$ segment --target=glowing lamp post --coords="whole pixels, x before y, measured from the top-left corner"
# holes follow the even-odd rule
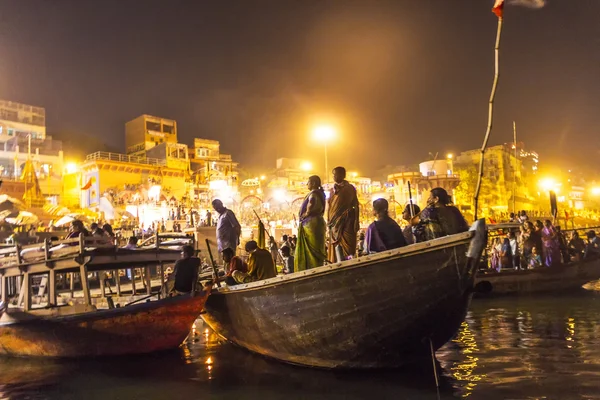
[[[323,126],[318,126],[314,129],[313,133],[314,139],[324,144],[325,162],[325,171],[326,169],[325,178],[325,183],[329,182],[328,181],[329,173],[328,163],[327,148],[327,143],[331,141],[335,137],[336,131],[332,126],[325,125],[321,125]]]

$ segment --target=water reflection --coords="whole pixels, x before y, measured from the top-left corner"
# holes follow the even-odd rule
[[[390,399],[437,399],[431,362],[401,370],[366,372],[335,372],[309,369],[287,365],[252,354],[222,341],[201,322],[197,321],[186,344],[176,351],[140,357],[78,361],[0,360],[0,398],[15,399],[104,399],[111,398],[152,399],[179,398],[262,399],[362,399],[367,398]],[[497,399],[550,398],[599,398],[600,370],[600,298],[593,296],[565,298],[481,300],[475,302],[455,339],[438,352],[441,398]]]

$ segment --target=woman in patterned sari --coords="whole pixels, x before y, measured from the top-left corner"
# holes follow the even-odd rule
[[[444,188],[435,188],[430,191],[430,196],[427,202],[427,206],[411,223],[417,242],[422,242],[448,235],[464,232],[468,230],[469,226],[460,212],[456,207],[452,205],[452,200]]]
[[[309,178],[307,186],[310,191],[306,196],[300,209],[299,220],[298,238],[296,250],[294,272],[302,271],[308,269],[322,266],[327,257],[325,242],[326,224],[323,216],[325,208],[325,193],[321,186],[321,181],[319,177],[315,175]]]

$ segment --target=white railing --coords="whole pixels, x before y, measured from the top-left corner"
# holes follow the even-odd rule
[[[162,159],[150,158],[134,156],[123,154],[118,153],[102,152],[96,152],[86,156],[86,161],[104,160],[121,162],[128,163],[132,163],[152,165],[159,166],[166,166],[166,160]]]

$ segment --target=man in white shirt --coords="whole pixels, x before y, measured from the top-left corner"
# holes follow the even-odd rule
[[[218,251],[221,252],[228,247],[233,250],[235,255],[236,250],[240,242],[241,226],[238,221],[233,212],[224,206],[221,200],[215,199],[212,203],[213,209],[219,213],[216,229],[217,243]]]

